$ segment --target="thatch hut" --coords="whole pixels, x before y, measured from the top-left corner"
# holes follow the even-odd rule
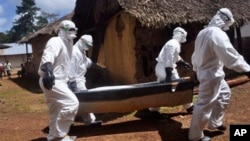
[[[203,28],[219,8],[228,7],[233,12],[235,20],[236,20],[235,29],[230,30],[229,34],[232,38],[232,42],[234,42],[234,32],[236,31],[238,37],[236,41],[238,49],[242,50],[241,45],[240,27],[249,22],[250,16],[250,12],[248,9],[250,5],[248,1],[236,0],[187,0],[183,1],[177,0],[77,0],[76,5],[72,19],[78,28],[78,38],[84,34],[91,34],[94,39],[94,47],[88,54],[94,62],[96,62],[106,68],[106,74],[109,79],[110,85],[117,84],[130,84],[151,81],[155,81],[154,67],[156,63],[155,58],[158,54],[164,43],[171,38],[173,29],[177,26],[181,26],[188,31],[187,43],[182,45],[182,51],[181,55],[186,61],[190,62],[190,57],[193,51],[194,40],[199,30]],[[48,37],[52,35],[50,31],[56,29],[52,26],[48,26],[43,34],[33,35],[27,38],[26,42],[33,42],[33,51],[37,50],[37,57],[39,58]],[[181,75],[190,75],[191,71],[187,72],[180,68]],[[93,78],[90,80],[95,80],[99,78]],[[53,24],[54,25],[58,24],[58,22]],[[91,81],[86,81],[89,82],[95,82]]]
[[[77,0],[73,18],[73,20],[79,28],[78,35],[87,34],[93,34],[95,45],[91,55],[92,59],[106,66],[108,75],[114,84],[135,83],[155,80],[154,67],[156,63],[155,58],[158,54],[164,43],[171,38],[173,29],[177,26],[181,26],[188,31],[188,41],[183,46],[181,56],[190,63],[191,52],[193,52],[194,40],[199,30],[203,28],[209,21],[219,8],[228,7],[233,13],[236,21],[235,28],[238,34],[239,39],[241,40],[239,27],[248,22],[250,17],[249,2],[238,0],[234,1],[230,0],[213,0],[209,1],[205,0],[187,0],[183,1],[175,0]],[[232,38],[232,42],[234,42],[234,32],[233,28],[229,34]],[[191,75],[187,73],[180,68],[181,75]]]

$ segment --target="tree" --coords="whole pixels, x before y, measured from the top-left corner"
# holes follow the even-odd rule
[[[10,41],[10,35],[9,31],[6,31],[6,33],[0,32],[0,44],[3,43],[9,43]]]
[[[45,18],[47,19],[49,23],[53,22],[57,20],[59,15],[57,14],[52,13],[42,12],[43,17],[47,17]]]
[[[0,44],[3,43],[4,43],[5,34],[2,32],[0,32]]]
[[[53,14],[42,11],[40,15],[36,17],[37,21],[36,24],[36,28],[37,30],[41,28],[46,26],[47,24],[55,21],[55,19],[56,21],[58,16],[57,14]]]
[[[40,8],[36,7],[35,0],[22,0],[21,6],[16,6],[16,14],[20,16],[14,23],[13,21],[13,26],[7,34],[6,32],[6,39],[5,41],[11,42],[15,42],[19,40],[23,37],[36,31],[45,26],[49,23],[54,22],[56,19],[57,21],[58,14],[53,14],[41,11],[40,12]]]
[[[36,30],[40,29],[41,28],[46,26],[49,22],[47,18],[48,17],[43,16],[45,15],[43,11],[41,14],[42,15],[37,16],[36,19],[37,20],[36,23]]]
[[[38,11],[41,9],[37,7],[34,0],[22,0],[21,6],[16,6],[16,14],[20,15],[20,18],[16,20],[13,24],[13,26],[10,31],[11,33],[12,31],[12,39],[10,40],[15,41],[20,40],[21,38],[33,32],[37,29],[35,23],[37,10]]]

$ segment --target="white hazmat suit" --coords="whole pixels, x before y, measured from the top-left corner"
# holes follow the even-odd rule
[[[78,92],[82,91],[87,90],[86,85],[86,81],[85,74],[87,73],[87,69],[90,68],[93,63],[90,58],[89,59],[86,55],[86,52],[89,48],[93,46],[92,41],[93,43],[92,36],[90,35],[83,35],[75,44],[73,48],[72,58],[71,60],[70,75],[69,86],[73,92]],[[81,115],[82,118],[85,124],[86,125],[90,125],[99,124],[102,122],[100,121],[95,121],[96,119],[95,115],[92,113],[84,113],[79,106],[79,110],[77,115]]]
[[[42,56],[40,66],[38,72],[40,76],[39,83],[42,90],[43,90],[48,108],[50,122],[49,125],[49,133],[47,137],[48,141],[60,138],[67,141],[74,140],[76,136],[68,137],[67,135],[69,131],[70,127],[73,122],[78,110],[79,102],[77,98],[73,92],[68,88],[67,84],[69,77],[69,72],[71,56],[73,44],[73,40],[76,36],[76,28],[74,23],[70,21],[66,20],[60,23],[60,27],[58,37],[52,37],[47,43]],[[48,63],[51,64],[51,71],[49,75],[46,75],[47,71],[42,68]],[[53,75],[54,82],[48,87],[48,81],[45,81],[46,77],[50,77]]]
[[[193,70],[196,72],[198,81],[200,82],[199,87],[199,92],[197,101],[194,107],[193,114],[189,131],[189,140],[193,141],[204,140],[210,140],[210,138],[204,135],[203,131],[207,123],[209,129],[214,129],[225,130],[226,128],[222,129],[218,128],[223,126],[222,121],[231,96],[231,92],[229,87],[225,80],[224,81],[225,74],[223,70],[224,66],[237,72],[250,72],[250,67],[243,58],[233,47],[227,35],[222,29],[227,29],[231,26],[234,21],[233,16],[230,10],[226,8],[221,8],[212,19],[207,27],[199,32],[195,41],[195,48],[192,57]]]
[[[70,82],[76,82],[76,87],[74,88],[73,89],[74,92],[78,92],[80,91],[87,90],[86,85],[85,86],[86,82],[85,74],[87,73],[87,69],[91,67],[92,63],[91,59],[86,56],[86,52],[91,46],[92,48],[92,43],[88,46],[86,43],[86,38],[90,40],[92,40],[92,37],[89,35],[83,35],[75,44],[73,50],[71,63],[70,72]]]
[[[163,47],[160,52],[157,58],[156,59],[157,63],[155,69],[155,73],[157,77],[157,81],[162,82],[174,80],[180,78],[176,68],[177,66],[177,62],[183,62],[185,67],[189,67],[189,63],[188,65],[180,56],[181,48],[181,43],[187,42],[186,41],[187,32],[183,29],[184,28],[178,27],[174,29],[172,39],[167,42]],[[189,103],[182,106],[186,109],[191,108],[192,108],[193,104],[194,103]],[[159,108],[149,108],[150,111],[159,111]],[[175,91],[175,87],[173,87],[172,89],[173,93]]]

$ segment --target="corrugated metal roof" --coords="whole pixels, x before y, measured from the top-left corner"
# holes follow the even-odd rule
[[[0,49],[0,56],[11,55],[27,54],[26,53],[26,44],[9,43],[8,43],[2,45],[10,46],[9,48],[5,49]],[[27,44],[28,48],[28,53],[32,53],[32,48],[30,44]]]

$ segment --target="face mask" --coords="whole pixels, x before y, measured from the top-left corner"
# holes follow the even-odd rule
[[[181,43],[185,43],[186,41],[186,37],[183,33],[179,32],[175,32],[173,38],[177,40]]]
[[[222,30],[227,31],[230,29],[230,25],[231,27],[234,22],[234,19],[230,19],[232,20],[226,22],[224,26],[223,25]]]
[[[72,40],[76,38],[76,31],[68,31],[67,33],[68,39],[72,39]]]
[[[186,37],[183,36],[185,35],[182,35],[180,41],[181,43],[185,43],[186,41]]]
[[[77,31],[76,33],[77,29],[75,28],[71,28],[66,30],[65,29],[67,36],[67,38],[71,40],[72,40],[76,38]]]
[[[88,49],[92,47],[90,46],[88,46],[81,38],[77,43],[77,45],[79,49],[81,52],[86,52],[84,51],[90,50]]]

